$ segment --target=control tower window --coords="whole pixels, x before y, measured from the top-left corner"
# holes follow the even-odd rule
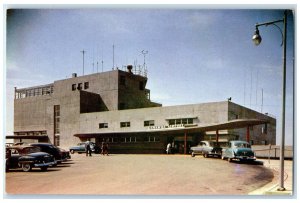
[[[144,83],[145,82],[141,81],[139,83],[139,88],[140,90],[144,90]]]
[[[120,85],[125,85],[126,84],[126,80],[125,76],[120,76]]]
[[[88,89],[89,87],[89,82],[85,82],[84,85],[84,89]]]

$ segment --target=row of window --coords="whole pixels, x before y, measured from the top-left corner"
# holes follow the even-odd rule
[[[160,140],[161,139],[157,136],[147,136],[142,138],[140,137],[112,137],[106,138],[106,142],[111,143],[120,143],[118,142],[124,143],[128,143],[145,142],[159,142]]]
[[[41,87],[30,89],[23,90],[21,91],[16,91],[15,94],[15,98],[17,99],[29,97],[40,96],[45,95],[49,95],[53,93],[53,86],[44,86],[46,87]]]
[[[72,84],[72,91],[75,91],[77,89],[78,90],[82,90],[84,87],[84,89],[88,89],[89,87],[89,82],[83,82],[85,83]]]
[[[169,125],[173,125],[186,124],[193,124],[193,118],[184,118],[180,119],[170,119],[169,121]],[[146,120],[148,121],[144,121],[144,127],[155,126],[155,121],[153,120]],[[127,121],[128,122],[120,122],[120,126],[121,128],[130,127],[131,123]],[[99,123],[99,128],[108,128],[108,123]]]

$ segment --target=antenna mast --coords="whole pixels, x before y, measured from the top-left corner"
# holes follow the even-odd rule
[[[80,51],[83,55],[83,76],[84,74],[84,55],[86,51],[83,49],[84,50]]]
[[[144,64],[143,65],[145,69],[146,66],[145,60],[146,54],[148,54],[148,51],[142,50],[142,52],[141,52],[144,56]]]
[[[112,69],[114,69],[114,47],[115,47],[113,43],[113,65]]]

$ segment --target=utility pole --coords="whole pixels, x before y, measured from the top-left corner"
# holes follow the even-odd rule
[[[81,50],[83,51],[79,51],[83,54],[83,76],[84,74],[84,55],[86,51],[85,50]]]

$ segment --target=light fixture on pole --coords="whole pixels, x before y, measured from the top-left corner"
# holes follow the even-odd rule
[[[284,16],[282,20],[273,21],[264,23],[256,24],[256,28],[253,36],[252,39],[255,45],[259,45],[261,43],[262,39],[259,33],[258,27],[263,25],[267,26],[269,25],[273,25],[278,28],[281,33],[282,37],[282,41],[281,46],[283,45],[283,80],[282,91],[283,95],[282,100],[282,130],[280,148],[280,178],[279,187],[277,190],[281,191],[285,191],[284,184],[284,159],[285,139],[285,110],[286,90],[286,42],[287,22],[287,9],[284,13]],[[284,23],[283,24],[283,33],[282,30],[275,24],[280,22]]]

